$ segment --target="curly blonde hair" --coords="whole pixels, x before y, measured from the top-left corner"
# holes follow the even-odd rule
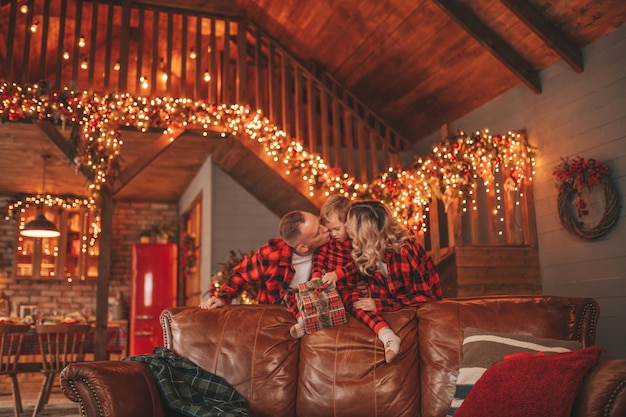
[[[352,256],[358,269],[362,274],[371,275],[377,270],[380,263],[389,249],[399,253],[406,240],[411,238],[409,231],[394,219],[389,209],[382,202],[371,200],[373,201],[361,201],[353,203],[348,213],[348,226],[352,233]]]

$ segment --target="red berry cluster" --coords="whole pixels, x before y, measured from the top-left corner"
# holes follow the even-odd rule
[[[579,190],[584,186],[590,186],[599,184],[602,178],[609,175],[609,170],[606,164],[591,158],[587,160],[579,156],[571,160],[563,158],[563,162],[554,169],[553,174],[556,180],[559,191],[568,191]]]

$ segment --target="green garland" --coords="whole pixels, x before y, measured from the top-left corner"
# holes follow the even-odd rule
[[[71,123],[73,127],[71,145],[72,162],[95,173],[90,180],[91,198],[97,201],[101,187],[106,183],[112,183],[119,172],[122,143],[120,129],[123,125],[144,131],[150,128],[162,128],[165,133],[174,128],[189,128],[221,131],[224,136],[244,135],[261,144],[265,150],[287,174],[296,174],[309,184],[310,192],[323,195],[342,194],[350,198],[374,198],[385,202],[392,210],[396,218],[415,231],[425,228],[424,220],[428,206],[434,198],[442,199],[447,204],[456,197],[462,200],[466,209],[476,205],[475,192],[478,181],[492,185],[498,172],[505,176],[502,181],[515,190],[532,177],[534,150],[529,146],[523,133],[515,132],[492,136],[486,131],[469,135],[462,132],[433,146],[431,154],[416,157],[408,170],[389,167],[370,183],[360,183],[353,177],[337,168],[329,167],[320,156],[306,151],[298,139],[290,138],[258,110],[239,105],[216,105],[184,98],[154,98],[134,97],[128,94],[99,94],[72,90],[48,91],[37,85],[24,87],[5,83],[0,85],[0,121],[46,119],[59,124]]]

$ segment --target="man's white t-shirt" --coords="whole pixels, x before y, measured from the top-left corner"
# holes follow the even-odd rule
[[[312,265],[312,254],[310,255],[303,256],[293,252],[292,255],[292,263],[295,270],[295,274],[293,279],[289,287],[292,289],[297,289],[299,284],[309,281],[311,275]]]

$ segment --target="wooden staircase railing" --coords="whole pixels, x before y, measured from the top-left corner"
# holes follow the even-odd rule
[[[205,100],[211,103],[248,105],[253,109],[259,109],[290,138],[296,138],[309,151],[321,155],[327,165],[353,176],[359,182],[369,182],[389,166],[399,167],[399,152],[408,148],[408,142],[363,104],[358,101],[335,81],[330,88],[255,24],[240,16],[221,16],[150,5],[139,2],[43,0],[29,0],[29,13],[21,14],[18,0],[5,0],[0,6],[0,27],[5,27],[6,53],[0,71],[5,80],[22,84],[44,82],[46,88],[58,89],[67,86],[101,93],[125,92],[144,97],[173,96]]]
[[[359,101],[357,107],[347,101],[346,97],[352,98],[352,103],[356,103],[354,96],[337,83],[329,87],[254,23],[248,23],[248,41],[253,51],[248,54],[248,73],[249,90],[248,101],[252,107],[263,109],[270,120],[282,127],[289,137],[298,138],[310,152],[319,153],[329,167],[335,167],[363,182],[368,182],[390,166],[399,167],[399,151],[408,149],[408,142]]]
[[[29,13],[21,14],[19,0],[1,0],[0,6],[0,53],[0,78],[23,85],[42,82],[44,88],[57,89],[67,86],[101,93],[124,92],[143,97],[186,97],[218,104],[242,104],[261,111],[273,123],[281,127],[288,138],[297,138],[308,151],[321,155],[327,165],[354,177],[358,182],[369,183],[389,167],[400,168],[399,152],[408,150],[409,143],[328,73],[319,77],[254,23],[241,16],[227,16],[156,6],[138,2],[107,0],[28,0]],[[536,248],[536,233],[532,200],[532,185],[526,184],[523,205],[505,195],[502,202],[497,202],[493,189],[484,193],[477,210],[461,213],[458,201],[449,203],[446,211],[440,200],[433,204],[427,216],[428,230],[420,239],[436,259],[441,259],[452,248],[465,245],[529,245]],[[497,205],[501,205],[497,219],[492,215]]]

